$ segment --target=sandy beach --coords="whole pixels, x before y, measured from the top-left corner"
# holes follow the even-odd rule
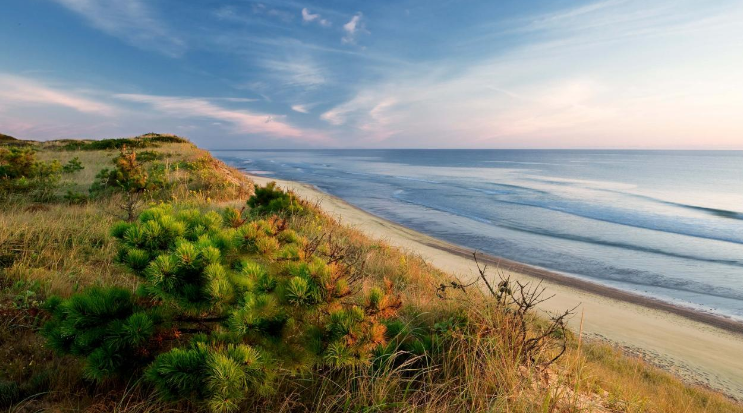
[[[483,261],[510,274],[513,278],[525,281],[542,280],[549,294],[555,296],[541,306],[543,311],[560,312],[577,306],[577,316],[570,320],[575,331],[583,314],[583,331],[586,337],[608,340],[690,381],[708,386],[743,401],[743,325],[730,320],[696,311],[559,274],[490,256],[483,256]],[[340,199],[324,193],[309,185],[252,175],[257,184],[275,181],[310,202],[319,204],[322,209],[345,224],[360,230],[366,234],[417,254],[433,265],[466,281],[476,276],[476,267],[471,257],[472,251],[453,245],[406,228],[363,211]]]

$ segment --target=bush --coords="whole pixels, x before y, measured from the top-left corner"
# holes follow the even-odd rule
[[[149,151],[140,151],[137,156],[139,162],[150,162],[156,160],[161,160],[165,158],[165,154],[157,152],[147,150]]]
[[[62,167],[63,172],[66,173],[74,173],[83,170],[84,168],[78,157],[75,157]]]
[[[147,171],[137,158],[137,153],[124,147],[117,158],[113,159],[114,169],[103,169],[98,173],[96,182],[91,189],[95,192],[109,188],[119,189],[125,192],[134,193],[143,192],[156,189],[162,187],[162,182],[149,176]]]
[[[0,148],[0,178],[10,180],[18,179],[24,177],[28,178],[36,175],[37,163],[34,150],[30,148]]]
[[[161,189],[166,185],[161,171],[153,169],[149,172],[138,160],[136,152],[123,147],[119,156],[113,159],[114,169],[102,169],[96,176],[96,180],[90,189],[91,195],[97,195],[107,190],[111,190],[123,192],[124,198],[121,208],[127,213],[127,220],[134,220],[137,207],[145,193]]]
[[[247,203],[256,214],[275,214],[279,213],[296,214],[301,213],[305,210],[301,203],[292,193],[288,193],[276,187],[276,182],[271,182],[262,187],[256,185],[254,195],[249,198]]]
[[[16,192],[32,192],[35,200],[43,201],[52,198],[61,178],[62,166],[58,160],[46,162],[36,160],[36,150],[26,147],[12,147],[10,148],[0,148],[0,193],[5,195]]]
[[[391,283],[356,300],[352,299],[348,280],[350,269],[343,262],[314,254],[299,254],[305,241],[292,232],[286,234],[285,223],[275,217],[246,222],[235,228],[231,213],[203,212],[196,210],[174,210],[169,204],[145,210],[135,223],[120,222],[112,228],[112,233],[119,241],[118,259],[140,278],[141,285],[136,294],[117,288],[92,288],[66,300],[50,299],[48,307],[53,316],[43,330],[50,346],[63,353],[86,357],[86,376],[96,380],[135,373],[143,374],[165,400],[186,399],[202,403],[213,411],[234,411],[244,399],[270,394],[278,377],[290,379],[300,373],[322,368],[339,369],[370,365],[377,348],[386,343],[385,324],[401,305]],[[278,248],[294,251],[292,260],[273,259]]]
[[[77,157],[62,165],[58,160],[54,160],[46,162],[37,160],[35,149],[28,147],[11,147],[9,148],[0,148],[0,195],[7,195],[13,193],[30,193],[35,201],[48,201],[54,199],[63,174],[73,174],[85,168]]]
[[[63,198],[66,202],[72,205],[78,204],[83,204],[87,203],[89,199],[88,196],[82,193],[70,190],[67,191]]]

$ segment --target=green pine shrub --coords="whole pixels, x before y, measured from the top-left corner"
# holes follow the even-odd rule
[[[164,400],[189,400],[203,405],[215,412],[236,411],[243,401],[269,395],[278,379],[290,380],[321,369],[371,368],[380,348],[387,345],[387,326],[402,304],[391,283],[356,296],[349,277],[352,271],[344,261],[319,252],[330,248],[308,248],[306,239],[288,228],[285,220],[276,216],[246,220],[236,227],[240,215],[233,211],[205,212],[162,204],[142,212],[135,222],[118,222],[110,230],[119,243],[118,261],[130,269],[141,281],[136,293],[118,288],[91,288],[64,300],[53,298],[46,302],[52,319],[42,328],[49,346],[61,353],[85,357],[85,376],[96,381],[142,374]]]
[[[292,193],[284,191],[276,187],[276,182],[271,182],[262,187],[256,185],[254,195],[248,201],[248,206],[250,206],[252,211],[258,214],[275,214],[279,213],[290,214],[297,214],[302,213],[305,209],[301,202]]]
[[[81,161],[80,161],[79,157],[75,157],[62,167],[62,171],[65,173],[73,173],[78,172],[84,169],[84,166],[83,166]]]

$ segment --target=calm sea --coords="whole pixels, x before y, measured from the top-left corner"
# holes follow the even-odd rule
[[[230,151],[213,151],[222,160],[253,173],[308,183],[371,213],[441,239],[490,254],[726,316],[743,319],[743,152],[687,151],[412,150]]]

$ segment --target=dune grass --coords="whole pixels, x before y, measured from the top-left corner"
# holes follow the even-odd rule
[[[399,317],[411,331],[440,323],[467,322],[448,336],[446,345],[437,354],[411,357],[402,336],[392,355],[375,367],[338,371],[321,370],[279,380],[274,395],[248,400],[240,408],[245,411],[464,412],[743,412],[743,407],[721,394],[686,383],[604,342],[584,342],[577,331],[567,334],[567,352],[548,368],[542,364],[556,353],[556,346],[545,345],[532,362],[525,362],[516,343],[519,331],[512,316],[479,288],[450,292],[442,299],[435,288],[453,278],[427,264],[423,259],[374,240],[313,208],[312,213],[291,217],[288,226],[306,238],[331,237],[334,244],[359,258],[360,291],[389,278],[404,302]],[[56,411],[127,412],[197,411],[199,406],[187,403],[163,403],[145,383],[119,379],[96,384],[83,378],[81,360],[68,356],[59,356],[48,350],[38,331],[46,316],[40,308],[50,294],[65,297],[92,285],[115,285],[134,290],[138,280],[115,261],[116,245],[109,231],[114,222],[124,218],[117,194],[70,205],[62,200],[40,203],[23,196],[6,197],[0,205],[0,407],[15,412],[47,410]],[[253,187],[245,177],[189,143],[165,143],[145,150],[159,153],[170,185],[167,190],[152,196],[146,202],[165,202],[208,210],[228,206],[243,207]],[[118,150],[62,150],[59,144],[37,144],[39,159],[65,162],[77,157],[86,168],[70,177],[59,189],[59,196],[68,190],[86,193],[100,169],[109,168]],[[529,315],[529,331],[540,331],[547,321]],[[564,337],[555,337],[551,343],[558,343]]]

